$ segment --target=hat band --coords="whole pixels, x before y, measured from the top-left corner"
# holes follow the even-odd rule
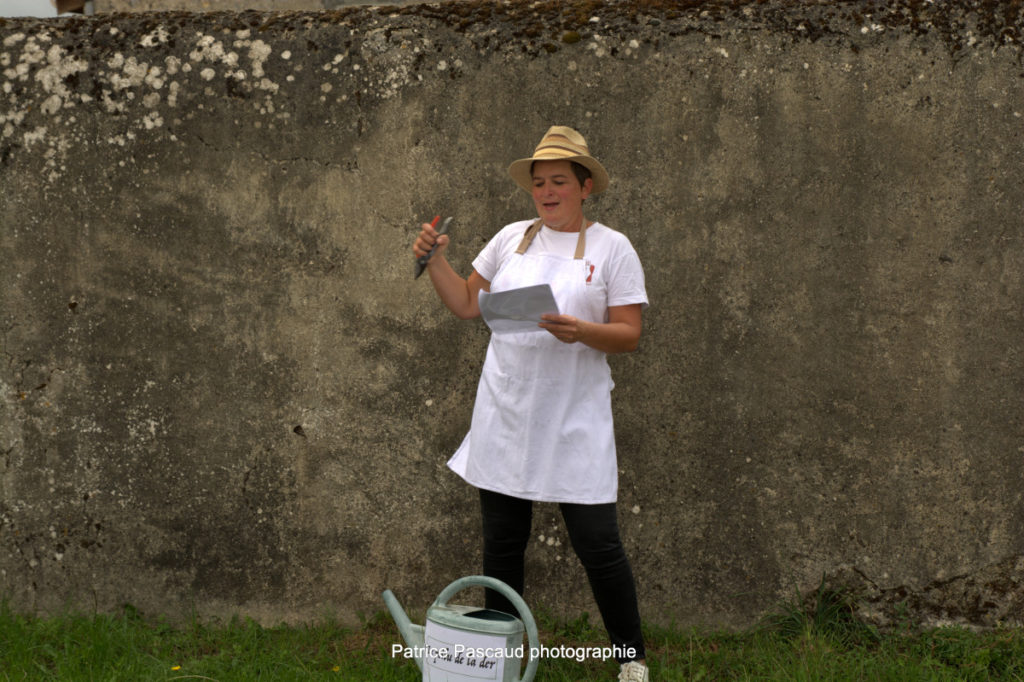
[[[534,154],[534,158],[538,158],[548,156],[560,157],[579,156],[590,156],[587,152],[559,146],[546,146],[536,150]]]

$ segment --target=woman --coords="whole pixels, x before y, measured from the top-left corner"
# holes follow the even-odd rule
[[[583,216],[583,201],[607,188],[610,178],[602,165],[591,156],[583,136],[569,127],[550,127],[531,157],[515,161],[508,169],[513,180],[532,195],[539,219],[513,223],[500,230],[473,262],[473,272],[464,280],[443,257],[450,240],[425,223],[413,247],[417,259],[436,247],[426,270],[444,305],[463,320],[479,316],[479,291],[496,292],[545,283],[551,286],[560,314],[543,316],[537,332],[492,334],[478,389],[470,430],[448,466],[479,490],[483,518],[484,574],[504,581],[521,594],[524,586],[524,553],[530,534],[533,501],[559,502],[573,548],[583,564],[621,667],[619,680],[648,680],[634,580],[619,535],[616,512],[617,470],[610,397],[612,382],[605,354],[635,350],[641,333],[641,314],[647,303],[643,272],[636,253],[625,236]],[[501,594],[487,590],[486,607],[514,613],[513,607]]]

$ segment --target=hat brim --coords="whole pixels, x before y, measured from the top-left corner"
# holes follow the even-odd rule
[[[604,191],[610,185],[610,178],[602,164],[592,157],[577,155],[575,156],[546,156],[525,158],[514,161],[508,168],[508,173],[518,186],[528,192],[532,192],[533,182],[531,171],[533,163],[539,161],[567,161],[579,163],[588,169],[591,173],[593,184],[590,195],[595,195]]]

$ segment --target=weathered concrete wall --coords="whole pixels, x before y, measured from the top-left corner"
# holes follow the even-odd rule
[[[263,11],[328,10],[352,6],[374,6],[379,5],[400,6],[419,4],[413,0],[185,0],[95,0],[95,10],[97,14],[121,12],[187,11],[194,12],[232,11],[239,12],[249,10]],[[470,0],[449,0],[449,2],[465,2]]]
[[[589,212],[630,235],[645,264],[651,299],[641,351],[613,359],[621,476],[620,511],[647,619],[743,625],[796,589],[813,589],[823,575],[865,589],[865,607],[881,613],[902,600],[924,617],[983,623],[1021,620],[1024,585],[1022,290],[1024,271],[1021,11],[947,3],[703,3],[477,3],[300,14],[121,14],[91,19],[0,22],[0,590],[20,609],[135,606],[164,613],[247,614],[272,622],[377,611],[385,586],[420,609],[452,578],[479,570],[476,495],[443,466],[466,430],[487,336],[482,323],[453,320],[423,280],[413,281],[410,244],[419,222],[437,213],[456,215],[452,261],[462,270],[499,225],[531,215],[530,201],[503,171],[554,122],[577,126],[613,173],[614,184]],[[542,506],[529,559],[529,599],[566,613],[595,608],[554,508]]]

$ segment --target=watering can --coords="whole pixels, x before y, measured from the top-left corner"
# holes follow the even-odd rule
[[[422,682],[457,682],[483,680],[506,682],[532,682],[538,663],[539,640],[537,627],[531,613],[521,596],[505,583],[494,578],[482,576],[468,576],[456,580],[444,588],[427,611],[425,626],[412,624],[390,589],[383,592],[383,599],[406,644],[404,648],[398,643],[393,646],[392,655],[413,658],[423,673]],[[461,590],[473,586],[481,586],[501,592],[513,605],[521,618],[495,610],[461,605],[449,605],[448,600]],[[522,661],[527,654],[529,658],[523,677],[519,678]],[[529,649],[523,647],[524,630],[527,636]]]

